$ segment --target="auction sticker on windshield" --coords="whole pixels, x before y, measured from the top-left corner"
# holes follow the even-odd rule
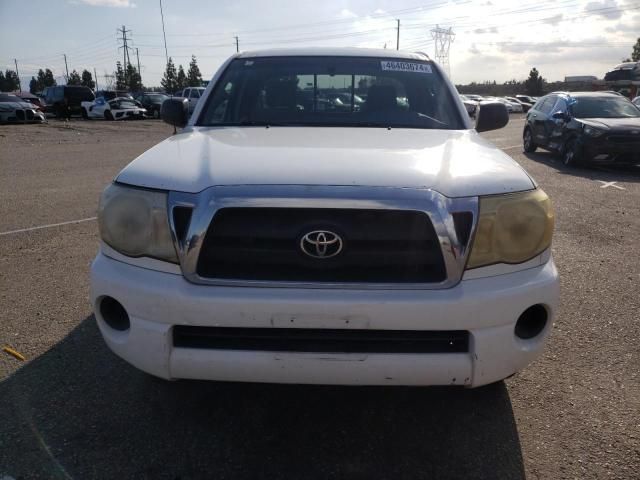
[[[397,61],[381,61],[382,70],[391,71],[399,71],[421,73],[431,74],[432,70],[430,65],[419,63],[413,63]]]

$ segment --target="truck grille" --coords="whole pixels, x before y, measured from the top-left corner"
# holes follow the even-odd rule
[[[173,346],[181,348],[294,352],[338,353],[463,353],[469,351],[469,333],[465,331],[420,331],[398,330],[319,329],[210,327],[193,326],[173,326]]]
[[[201,277],[240,280],[307,282],[374,283],[431,283],[446,280],[446,270],[439,242],[429,217],[423,212],[402,210],[285,208],[223,208],[216,213],[204,238],[197,265],[197,272]],[[301,240],[306,233],[323,230],[338,234],[342,241],[342,250],[332,258],[315,258],[304,253],[301,247]]]

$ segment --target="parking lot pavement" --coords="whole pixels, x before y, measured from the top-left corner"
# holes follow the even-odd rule
[[[0,351],[0,477],[27,478],[357,478],[636,478],[640,467],[639,297],[640,173],[637,169],[590,168],[567,169],[549,153],[523,154],[521,148],[522,115],[514,115],[506,128],[483,135],[519,162],[554,200],[557,222],[553,250],[561,275],[561,307],[548,348],[540,360],[507,381],[481,389],[313,387],[156,380],[132,368],[109,352],[100,338],[88,302],[88,269],[97,247],[95,212],[100,189],[131,159],[171,133],[171,128],[156,121],[120,123],[70,121],[38,126],[13,126],[0,128],[0,345],[11,345],[28,359],[24,363]]]

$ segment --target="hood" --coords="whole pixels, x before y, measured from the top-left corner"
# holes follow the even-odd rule
[[[36,107],[32,104],[28,102],[0,102],[0,107],[4,110],[27,109],[35,109]]]
[[[311,127],[194,127],[169,138],[144,153],[125,168],[117,178],[119,182],[143,187],[195,193],[212,186],[247,185],[303,185],[370,186],[425,189],[433,189],[449,197],[474,196],[534,189],[534,183],[515,161],[471,130],[447,130]]]
[[[628,117],[624,118],[593,118],[577,119],[580,123],[602,129],[609,129],[618,131],[621,130],[640,130],[640,117]]]

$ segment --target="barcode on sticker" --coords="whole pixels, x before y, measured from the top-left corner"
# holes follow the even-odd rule
[[[430,74],[433,72],[430,65],[420,63],[416,63],[397,61],[381,61],[382,70],[389,71],[395,71],[410,72]]]

